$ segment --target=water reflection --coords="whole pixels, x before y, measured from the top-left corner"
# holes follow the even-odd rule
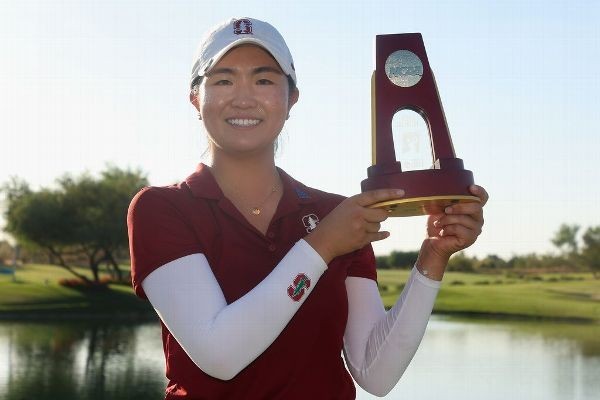
[[[420,399],[503,400],[509,399],[572,400],[597,400],[600,387],[600,325],[577,325],[541,322],[492,322],[438,318],[431,321],[421,346],[409,368],[400,382],[386,398],[393,399]],[[357,398],[363,400],[377,398],[361,391]]]
[[[600,326],[531,322],[490,322],[433,317],[421,347],[405,375],[387,399],[431,399],[490,400],[499,399],[587,400],[598,399],[600,386]],[[0,322],[0,399],[13,400],[34,399],[38,400],[103,399],[162,399],[166,382],[164,376],[164,362],[158,323],[102,323],[98,322],[72,323]],[[376,399],[359,389],[357,400]]]
[[[155,323],[138,325],[95,323],[0,323],[0,359],[4,360],[0,366],[0,398],[10,400],[15,399],[150,399],[163,397],[165,381],[161,379],[163,365],[160,340],[155,334]]]

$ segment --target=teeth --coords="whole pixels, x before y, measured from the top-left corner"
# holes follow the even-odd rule
[[[232,125],[248,127],[246,126],[254,126],[260,123],[260,119],[241,119],[237,118],[239,119],[227,119],[227,122]]]

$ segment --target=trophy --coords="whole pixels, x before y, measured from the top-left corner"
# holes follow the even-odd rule
[[[456,158],[434,77],[428,62],[421,33],[376,35],[375,69],[371,79],[372,98],[372,165],[367,170],[368,177],[360,183],[362,191],[387,188],[396,188],[405,190],[405,197],[383,202],[370,206],[376,208],[384,208],[393,216],[411,216],[441,213],[449,205],[465,202],[480,202],[479,198],[470,193],[469,188],[474,182],[472,172],[464,169],[462,159]],[[431,150],[432,163],[430,169],[403,171],[400,161],[396,160],[392,128],[392,120],[395,114],[403,110],[411,110],[423,117],[428,127]]]

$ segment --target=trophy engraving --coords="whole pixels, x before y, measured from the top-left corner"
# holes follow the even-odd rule
[[[391,82],[400,87],[411,87],[418,83],[423,74],[423,65],[418,56],[407,50],[398,50],[393,53],[386,59],[385,66],[385,71],[388,78]]]

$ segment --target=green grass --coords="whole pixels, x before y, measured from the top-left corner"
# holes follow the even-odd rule
[[[592,274],[544,274],[521,278],[508,275],[491,275],[456,273],[448,272],[445,277],[433,311],[439,313],[509,317],[573,320],[587,321],[600,323],[600,280],[594,279]],[[385,306],[390,308],[395,302],[409,273],[408,271],[387,270],[379,272],[379,283]]]
[[[447,272],[433,311],[437,313],[492,316],[499,317],[558,319],[600,322],[600,281],[585,273],[523,275],[511,274],[500,274],[494,275]],[[74,317],[87,316],[96,317],[100,316],[153,317],[153,311],[148,303],[136,298],[130,286],[110,285],[109,291],[87,292],[61,286],[57,282],[63,278],[74,278],[69,272],[57,266],[30,264],[18,268],[15,283],[10,275],[0,275],[0,317],[55,316]],[[391,307],[396,301],[410,272],[406,270],[379,270],[378,274],[379,288],[386,307]],[[90,276],[88,269],[80,268],[77,272]]]
[[[146,318],[153,313],[148,303],[136,298],[131,287],[120,285],[110,285],[109,290],[89,291],[83,291],[58,285],[59,280],[65,278],[71,279],[75,277],[63,268],[50,265],[30,264],[17,268],[16,282],[11,275],[0,274],[0,317],[9,318],[18,318],[49,317],[58,316],[66,318],[95,317],[142,317]],[[89,269],[79,268],[78,273],[91,277]]]

